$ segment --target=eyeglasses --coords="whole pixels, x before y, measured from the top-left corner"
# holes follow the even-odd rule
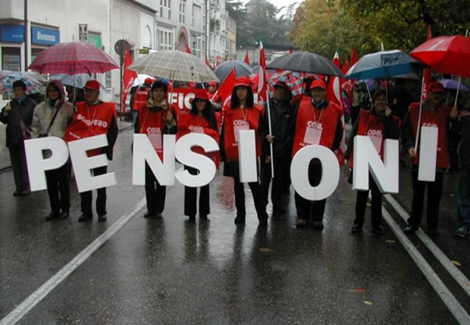
[[[82,90],[86,93],[89,93],[98,92],[98,90],[91,89],[85,88]]]

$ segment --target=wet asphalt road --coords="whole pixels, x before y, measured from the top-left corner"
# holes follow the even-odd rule
[[[470,274],[469,239],[454,239],[457,175],[446,176],[441,215],[441,237],[430,239],[423,234],[425,241],[435,244],[449,260],[443,266],[416,234],[402,240],[401,230],[405,224],[396,210],[384,198],[384,207],[391,217],[386,236],[373,236],[369,231],[370,217],[367,213],[363,234],[351,235],[350,230],[354,217],[355,196],[343,171],[338,189],[327,201],[324,230],[295,228],[295,210],[292,190],[286,199],[289,205],[288,213],[271,217],[267,228],[259,228],[247,186],[247,224],[243,227],[233,225],[235,215],[231,179],[218,175],[211,185],[212,204],[209,222],[189,223],[183,215],[182,199],[183,187],[180,183],[168,189],[166,206],[162,220],[144,220],[144,188],[131,185],[131,130],[121,132],[116,145],[115,159],[109,169],[116,173],[118,185],[108,189],[108,222],[78,223],[79,197],[73,182],[71,218],[61,221],[45,222],[44,218],[49,212],[47,195],[44,190],[25,197],[13,198],[13,176],[11,170],[0,174],[0,322],[15,319],[21,324],[445,324],[465,323],[466,318],[455,318],[470,312]],[[401,172],[401,192],[394,198],[409,213],[411,202],[409,174],[404,168]],[[422,272],[423,266],[409,256],[414,249],[428,263],[431,272],[430,281]],[[460,271],[460,286],[445,267]],[[436,291],[430,283],[436,278],[444,285]],[[102,238],[106,231],[115,231],[107,240]],[[448,289],[455,301],[444,294]],[[91,254],[77,258],[83,252]],[[399,231],[397,235],[393,232],[395,226]],[[97,246],[89,248],[94,241]]]

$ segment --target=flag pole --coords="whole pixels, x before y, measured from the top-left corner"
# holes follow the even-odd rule
[[[270,102],[269,97],[268,90],[266,90],[266,94],[267,102],[266,100],[267,107],[268,123],[269,135],[272,135],[272,126],[271,121],[270,106]],[[273,143],[271,142],[269,142],[270,146],[270,157],[271,157],[270,161],[271,167],[271,178],[274,178],[274,166],[273,147]]]

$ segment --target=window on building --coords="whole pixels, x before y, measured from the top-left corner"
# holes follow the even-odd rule
[[[203,22],[202,21],[201,17],[202,11],[200,6],[194,5],[193,4],[192,11],[192,25],[195,26],[199,23]]]
[[[160,0],[160,17],[164,18],[171,19],[171,0]]]
[[[169,30],[161,29],[159,31],[159,44],[158,49],[161,50],[172,50],[173,48],[174,39],[174,35],[173,31]]]
[[[184,24],[185,22],[185,3],[180,3],[179,6],[179,23],[180,23]]]
[[[4,70],[17,71],[21,71],[21,48],[19,47],[2,47],[2,69]]]

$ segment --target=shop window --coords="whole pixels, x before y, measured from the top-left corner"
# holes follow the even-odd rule
[[[4,70],[17,71],[21,71],[21,48],[17,47],[2,47],[2,69]]]

